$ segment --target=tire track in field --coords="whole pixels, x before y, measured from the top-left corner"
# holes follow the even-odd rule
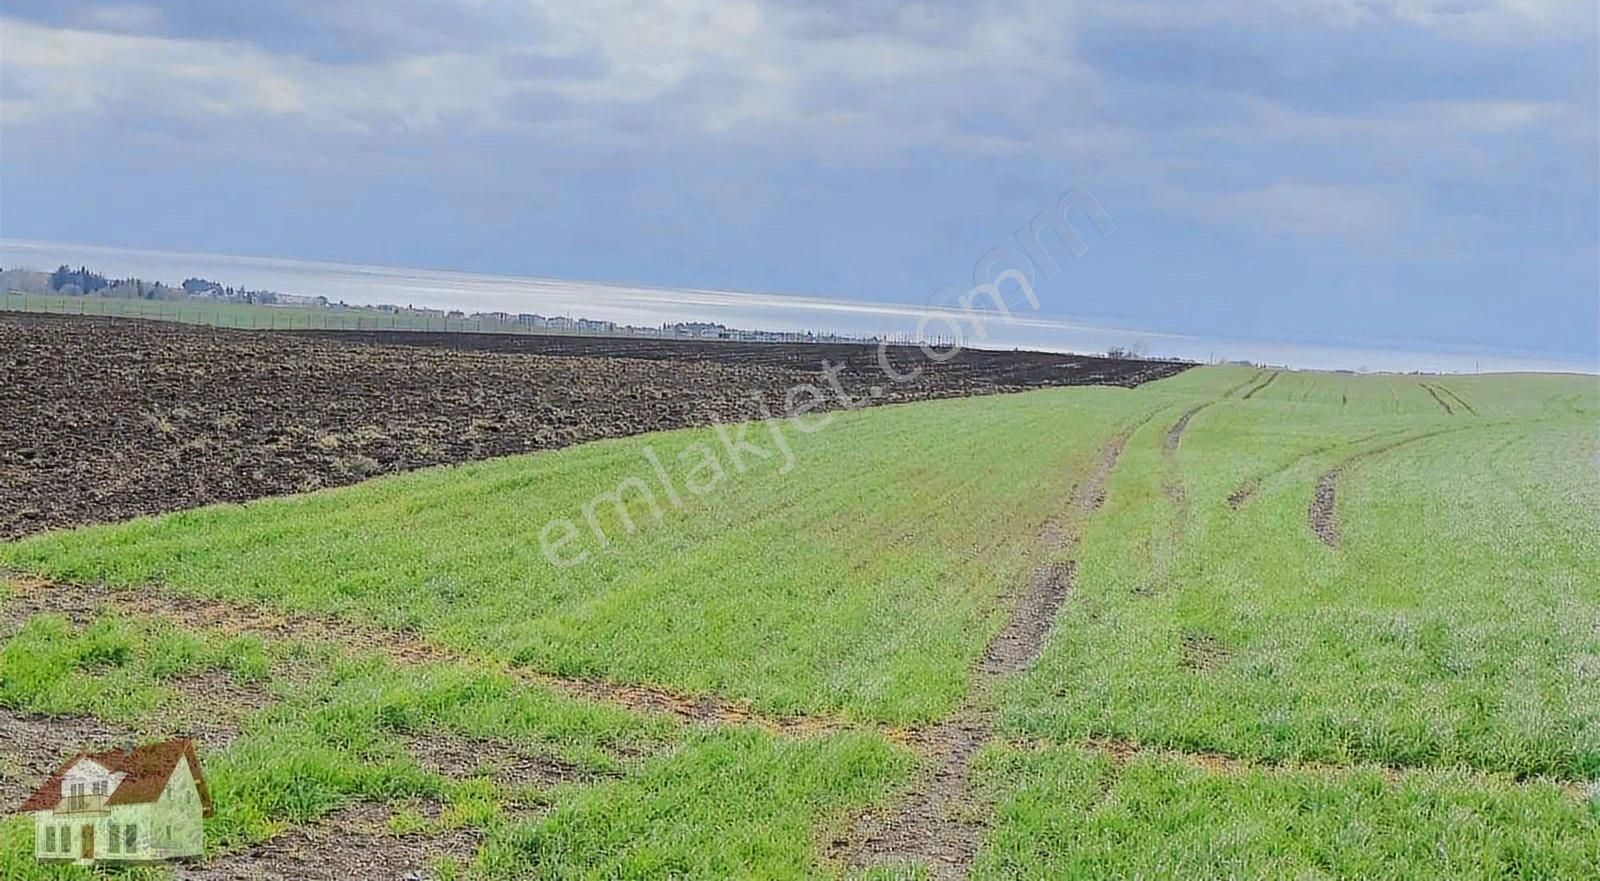
[[[1421,383],[1420,386],[1433,398],[1437,405],[1443,409],[1447,415],[1454,416],[1455,412],[1451,405],[1447,402],[1441,396],[1436,388],[1426,383]]]
[[[1455,402],[1459,406],[1475,417],[1481,416],[1472,405],[1448,387],[1441,384],[1434,384],[1434,388],[1446,395]]]
[[[1266,371],[1262,369],[1257,369],[1251,376],[1224,391],[1221,396],[1223,398],[1231,398],[1237,393],[1243,389],[1256,383]]]
[[[742,703],[703,695],[687,695],[652,686],[555,676],[491,658],[452,651],[412,632],[385,630],[332,617],[287,613],[256,605],[176,594],[150,587],[114,588],[105,585],[47,581],[0,571],[0,585],[9,580],[13,587],[4,607],[8,616],[59,613],[78,623],[86,623],[99,610],[161,618],[186,628],[252,635],[275,641],[306,641],[379,656],[397,665],[462,664],[495,670],[526,684],[541,686],[561,694],[638,713],[670,715],[689,723],[759,727],[772,733],[800,736],[865,726],[823,714],[789,717],[769,717]],[[898,729],[879,729],[893,739],[904,739]],[[0,624],[0,636],[10,632],[8,622]]]
[[[1230,510],[1237,510],[1249,502],[1260,490],[1266,482],[1288,471],[1307,459],[1315,458],[1338,447],[1364,443],[1385,435],[1405,431],[1405,428],[1371,433],[1355,438],[1330,441],[1298,455],[1283,464],[1259,473],[1247,479],[1236,487],[1227,497],[1226,502]]]
[[[1169,457],[1177,451],[1190,421],[1197,414],[1216,403],[1216,400],[1210,400],[1197,405],[1182,414],[1166,433],[1163,440],[1163,453]],[[1225,392],[1224,397],[1228,397]]]
[[[1274,382],[1281,376],[1281,371],[1274,371],[1269,375],[1265,381],[1247,391],[1242,397],[1243,400],[1248,400],[1252,398],[1257,394],[1264,390]]]
[[[833,844],[833,854],[855,870],[907,862],[923,866],[934,879],[965,879],[988,824],[981,807],[972,800],[969,785],[971,760],[992,739],[994,710],[988,705],[993,685],[1002,677],[1022,671],[1035,661],[1047,642],[1060,609],[1072,592],[1076,560],[1047,563],[1033,572],[1028,587],[977,665],[967,699],[950,719],[910,734],[909,740],[927,754],[930,766],[898,805],[859,817],[851,830]],[[1152,412],[1125,429],[1103,447],[1093,470],[1076,489],[1066,514],[1047,523],[1039,536],[1047,556],[1073,551],[1081,540],[1081,522],[1102,506],[1107,496],[1106,483],[1131,436],[1154,416]]]
[[[1307,510],[1307,526],[1328,547],[1338,549],[1342,539],[1336,512],[1338,485],[1346,469],[1354,465],[1413,443],[1451,433],[1493,426],[1478,424],[1435,429],[1391,441],[1354,453],[1325,472],[1319,477]]]

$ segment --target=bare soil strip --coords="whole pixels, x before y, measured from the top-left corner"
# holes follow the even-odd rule
[[[952,719],[911,734],[912,741],[928,755],[928,770],[915,782],[905,800],[887,810],[863,815],[843,840],[834,842],[834,853],[854,869],[910,863],[923,866],[934,879],[964,879],[987,826],[986,809],[973,801],[968,784],[971,760],[992,736],[992,710],[988,705],[992,687],[999,678],[1025,669],[1036,660],[1048,639],[1057,614],[1072,590],[1076,561],[1049,562],[1033,572],[1028,587],[976,667],[968,698]],[[1106,483],[1131,435],[1151,417],[1147,416],[1115,437],[1101,452],[1095,468],[1077,488],[1065,518],[1048,522],[1040,535],[1046,556],[1062,556],[1077,545],[1082,520],[1102,506],[1106,498]]]
[[[1181,443],[1182,437],[1191,419],[1201,411],[1211,406],[1216,401],[1207,401],[1196,406],[1183,413],[1165,435],[1163,443],[1163,454],[1170,456],[1176,453]],[[1225,392],[1224,397],[1229,396]]]
[[[1444,410],[1447,415],[1454,416],[1454,411],[1450,404],[1443,399],[1435,387],[1422,382],[1421,387],[1426,390],[1438,405]]]
[[[414,633],[380,630],[332,618],[280,612],[258,606],[168,593],[151,587],[124,588],[12,578],[12,605],[29,613],[62,612],[86,622],[98,607],[112,608],[120,613],[159,617],[190,628],[253,634],[274,640],[298,640],[338,646],[360,653],[377,654],[399,664],[466,663],[490,666],[527,683],[547,687],[566,695],[619,707],[633,712],[669,714],[691,723],[755,726],[775,733],[802,736],[859,726],[829,716],[773,717],[757,713],[747,705],[706,696],[683,695],[656,687],[552,676],[483,657],[466,656],[439,646]]]
[[[361,803],[338,810],[314,825],[295,827],[257,846],[211,859],[202,864],[178,864],[174,881],[338,881],[354,879],[420,879],[436,877],[428,872],[435,861],[453,862],[462,867],[474,858],[484,833],[475,827],[396,834],[389,827],[390,807],[372,803]],[[436,820],[441,806],[431,803],[422,806],[423,819]]]
[[[1282,373],[1278,371],[1274,371],[1267,377],[1265,381],[1247,391],[1243,396],[1243,400],[1249,400],[1272,384]]]

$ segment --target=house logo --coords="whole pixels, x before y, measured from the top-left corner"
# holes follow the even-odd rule
[[[19,808],[35,817],[35,855],[40,862],[91,864],[137,864],[200,856],[203,849],[203,818],[212,814],[212,804],[193,743],[185,738],[130,749],[96,753],[79,753],[56,770]]]

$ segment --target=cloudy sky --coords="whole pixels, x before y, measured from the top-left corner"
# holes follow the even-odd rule
[[[127,2],[5,0],[0,21],[0,234],[6,238],[821,296],[912,305],[971,276],[974,261],[1073,188],[1091,191],[1116,223],[1108,238],[1082,223],[1090,250],[1038,289],[1046,316],[1168,333],[1354,347],[1527,353],[1582,365],[1600,358],[1596,16],[1591,0],[1164,0],[1013,2],[497,0],[299,0]]]

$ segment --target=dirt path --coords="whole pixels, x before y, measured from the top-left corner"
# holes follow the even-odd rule
[[[967,699],[951,719],[912,734],[912,741],[926,753],[926,769],[902,802],[861,817],[842,841],[835,842],[834,853],[853,869],[918,863],[935,879],[963,879],[980,846],[987,824],[986,809],[972,799],[969,782],[971,760],[993,736],[992,688],[999,678],[1027,669],[1044,649],[1060,608],[1072,592],[1076,561],[1049,562],[1035,570],[1007,620],[977,665]],[[1102,449],[1094,470],[1078,485],[1065,517],[1050,521],[1041,532],[1042,554],[1048,558],[1070,554],[1080,540],[1082,521],[1097,510],[1107,498],[1106,483],[1131,435],[1151,417],[1147,416],[1118,435]]]
[[[92,618],[96,609],[114,607],[119,613],[162,618],[186,628],[259,636],[272,640],[297,640],[341,647],[349,651],[379,655],[403,666],[430,663],[488,666],[531,685],[547,687],[559,693],[636,712],[671,715],[690,723],[752,726],[780,734],[802,736],[859,726],[831,716],[773,717],[758,713],[745,704],[704,695],[685,695],[651,686],[557,677],[483,657],[464,655],[440,646],[415,633],[381,630],[334,618],[281,612],[253,605],[174,594],[149,587],[113,588],[102,585],[46,582],[35,578],[12,576],[13,593],[6,606],[17,614],[62,613],[83,624]]]

